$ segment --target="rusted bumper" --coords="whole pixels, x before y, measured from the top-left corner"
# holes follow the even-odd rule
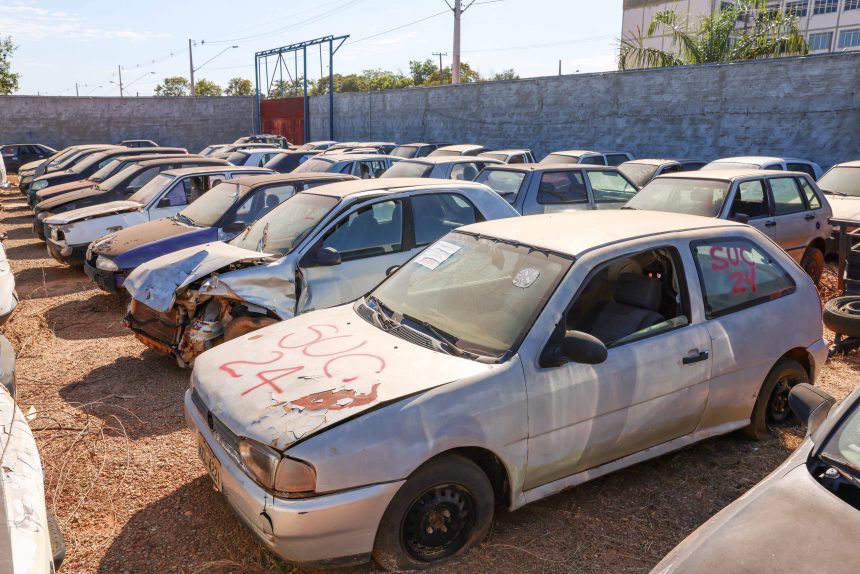
[[[212,430],[202,412],[205,406],[196,404],[189,389],[185,395],[184,405],[187,424],[211,450],[219,465],[223,496],[240,521],[271,551],[285,560],[307,566],[358,563],[369,561],[378,526],[384,512],[391,500],[403,483],[399,481],[362,487],[342,492],[310,498],[289,500],[275,497],[251,480],[242,468],[236,457],[220,440],[216,431]]]
[[[132,298],[131,304],[125,318],[125,325],[131,329],[139,340],[149,347],[165,355],[176,357],[179,341],[183,331],[184,325],[177,310],[173,309],[168,313],[159,312]]]

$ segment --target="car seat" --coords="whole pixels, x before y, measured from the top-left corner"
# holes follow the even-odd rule
[[[639,331],[660,323],[666,319],[659,313],[663,289],[661,281],[651,277],[629,273],[621,274],[612,287],[612,300],[599,303],[589,313],[583,325],[583,331],[592,335],[608,345]]]

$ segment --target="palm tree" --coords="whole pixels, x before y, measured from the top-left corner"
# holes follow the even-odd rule
[[[793,13],[768,8],[765,0],[738,0],[731,5],[724,4],[716,13],[700,17],[697,29],[690,29],[687,20],[671,9],[654,14],[646,34],[622,39],[619,60],[619,69],[675,66],[756,59],[808,54],[809,48],[808,43],[801,33],[797,16]],[[666,35],[673,41],[669,50],[663,50],[644,46],[644,39],[656,36]]]

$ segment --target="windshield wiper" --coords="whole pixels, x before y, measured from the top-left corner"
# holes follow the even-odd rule
[[[855,487],[860,488],[860,470],[847,462],[822,452],[818,455],[821,460],[826,462],[837,470],[841,477],[853,484]]]
[[[637,208],[630,206],[623,206],[619,209],[624,210],[636,210]]]
[[[183,222],[189,225],[196,225],[195,222],[180,212],[175,215],[176,220],[182,222]]]
[[[260,241],[258,243],[256,251],[263,252],[263,249],[266,243],[269,225],[269,222],[267,222],[264,227]]]
[[[421,327],[432,336],[444,345],[444,347],[440,346],[443,350],[446,346],[449,353],[458,357],[462,357],[467,353],[455,345],[460,340],[450,334],[440,330],[428,322],[404,314],[403,318]]]
[[[849,194],[840,191],[826,190],[822,189],[822,191],[826,194],[828,194],[840,196],[849,196]]]

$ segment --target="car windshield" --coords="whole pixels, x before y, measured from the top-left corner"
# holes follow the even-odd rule
[[[820,456],[835,462],[840,466],[854,474],[856,478],[860,479],[860,401],[858,401],[850,412],[843,419],[833,431],[829,438],[820,451]]]
[[[338,203],[338,198],[303,192],[293,196],[252,224],[246,231],[229,242],[233,245],[255,251],[284,255],[290,253]]]
[[[134,164],[129,164],[120,171],[112,175],[103,182],[99,183],[98,188],[103,191],[111,189],[125,181],[126,177],[132,173],[138,166]]]
[[[620,174],[614,171],[594,170],[589,170],[585,172],[591,186],[595,203],[623,203],[629,200],[637,193],[637,189]]]
[[[334,164],[334,161],[325,160],[321,158],[312,158],[296,168],[293,172],[329,172]]]
[[[860,168],[846,167],[834,167],[827,172],[818,182],[819,187],[826,192],[839,194],[843,194],[856,197],[860,197]]]
[[[618,166],[618,169],[629,179],[639,187],[642,188],[646,183],[650,182],[657,170],[658,166],[654,165],[633,163],[628,162]]]
[[[573,260],[523,245],[507,243],[490,237],[479,237],[453,231],[426,249],[377,287],[368,299],[368,305],[383,312],[389,318],[402,316],[405,324],[446,342],[454,354],[469,353],[500,360],[518,344],[548,300],[571,265]]]
[[[454,150],[448,150],[440,148],[434,151],[429,155],[434,156],[440,156],[447,157],[464,155],[460,151]]]
[[[92,175],[91,175],[89,179],[96,182],[101,182],[109,178],[120,165],[124,161],[118,158],[114,158],[107,163]]]
[[[659,177],[649,183],[631,199],[626,203],[625,208],[679,213],[712,217],[718,217],[727,197],[730,186],[728,182],[712,180]]]
[[[484,184],[490,187],[510,203],[514,203],[519,192],[526,174],[524,172],[516,171],[486,169],[481,171],[474,182]]]
[[[246,152],[236,151],[227,156],[226,159],[229,162],[235,165],[244,165],[248,158],[251,154]]]
[[[383,173],[382,178],[402,177],[417,178],[421,178],[428,177],[433,168],[432,164],[406,160],[393,163],[391,167]]]
[[[700,168],[703,171],[727,169],[761,169],[761,165],[739,162],[712,162]]]
[[[419,150],[419,148],[415,146],[396,146],[392,151],[390,155],[407,159],[416,157]]]
[[[175,176],[160,173],[151,180],[140,188],[139,190],[129,197],[129,201],[135,201],[143,205],[147,205],[154,197],[166,188],[171,183],[176,180]]]
[[[205,227],[213,226],[227,210],[239,200],[242,189],[240,185],[230,182],[221,182],[180,211],[179,215],[197,225]],[[164,174],[160,174],[156,179]]]
[[[540,163],[545,164],[576,164],[579,160],[579,156],[556,154],[551,154],[542,159]]]
[[[59,170],[68,168],[83,155],[91,151],[92,150],[80,150],[75,153],[67,157],[61,162],[57,164],[50,166]]]
[[[71,149],[63,152],[58,155],[49,162],[47,166],[52,168],[57,166],[76,153],[81,153],[77,150]]]
[[[100,153],[95,153],[83,159],[70,168],[73,173],[80,174],[90,167],[105,159],[106,154]]]
[[[499,161],[506,162],[508,158],[508,155],[503,153],[482,153],[481,157],[499,160]]]

